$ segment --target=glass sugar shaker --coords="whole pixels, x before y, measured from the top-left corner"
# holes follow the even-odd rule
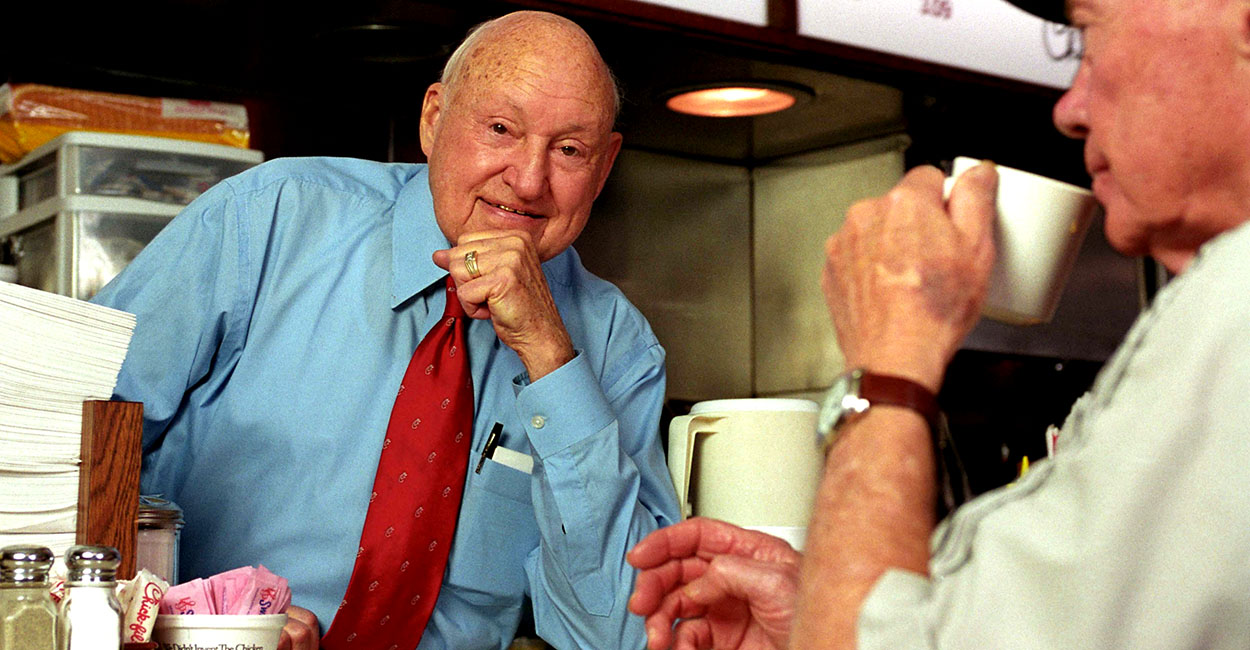
[[[136,567],[148,570],[167,581],[171,585],[178,584],[178,562],[180,531],[184,523],[181,509],[175,503],[155,495],[141,495],[137,523],[136,554]]]
[[[61,602],[59,616],[58,649],[63,650],[119,650],[121,646],[122,616],[119,602],[115,594],[116,572],[120,564],[120,553],[110,546],[79,546],[70,547],[65,557],[67,573],[65,596]]]
[[[0,552],[0,650],[48,650],[55,647],[57,627],[57,610],[49,591],[48,574],[55,558],[50,549],[40,546],[17,545],[4,547]]]

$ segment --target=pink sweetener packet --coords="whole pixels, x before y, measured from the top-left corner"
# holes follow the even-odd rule
[[[222,614],[246,614],[254,599],[256,587],[254,577],[256,569],[250,566],[245,566],[217,574],[207,579],[210,593],[213,597],[216,612]]]
[[[161,600],[159,614],[189,615],[194,614],[216,614],[213,604],[213,600],[206,581],[199,577],[188,582],[170,587]]]
[[[287,580],[267,570],[264,566],[260,565],[254,573],[254,578],[256,590],[255,596],[247,613],[252,614],[277,614],[284,613],[290,602],[291,595]]]

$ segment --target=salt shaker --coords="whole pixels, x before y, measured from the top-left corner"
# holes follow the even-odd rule
[[[0,552],[0,650],[46,650],[55,647],[57,626],[57,611],[49,593],[48,574],[54,558],[50,549],[40,546],[18,545],[4,547]]]
[[[122,616],[120,605],[115,593],[116,573],[120,563],[120,554],[113,547],[80,545],[69,548],[65,558],[67,572],[66,593],[61,603],[59,616],[58,649],[63,650],[119,650],[121,646]]]

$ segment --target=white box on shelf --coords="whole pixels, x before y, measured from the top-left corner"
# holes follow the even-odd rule
[[[138,253],[184,206],[138,199],[79,195],[49,199],[22,210],[0,221],[0,239],[11,239],[15,253],[19,284],[80,299],[88,299],[125,267]]]
[[[17,210],[24,210],[50,198],[83,195],[135,198],[180,205],[188,203],[216,182],[245,170],[263,161],[263,152],[224,145],[169,138],[86,131],[70,131],[42,145],[12,165],[0,166],[0,177],[10,176],[16,179],[16,200],[9,199],[7,206],[0,202],[0,217],[11,213],[14,202]]]

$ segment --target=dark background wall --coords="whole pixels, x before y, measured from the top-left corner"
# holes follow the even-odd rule
[[[1010,165],[1014,160],[1056,177],[1083,182],[1079,145],[1054,132],[1049,116],[1057,91],[799,37],[793,22],[793,0],[773,0],[773,27],[754,27],[625,0],[540,1],[358,0],[351,2],[298,2],[294,0],[139,0],[123,3],[21,4],[13,9],[0,54],[0,78],[127,93],[240,102],[250,108],[254,145],[269,157],[314,154],[348,155],[373,159],[420,160],[415,123],[423,91],[436,78],[446,56],[473,24],[518,8],[554,9],[579,21],[589,30],[620,77],[627,96],[621,124],[627,144],[688,155],[745,162],[877,135],[884,130],[905,128],[914,142],[908,158],[914,163],[947,160],[957,153],[988,157]],[[840,131],[808,124],[806,140],[771,149],[749,119],[719,125],[714,129],[664,128],[674,118],[654,112],[664,85],[719,76],[758,77],[761,64],[773,77],[824,75],[885,85],[903,92],[906,124],[862,124]],[[839,122],[835,114],[795,111],[790,123]]]

